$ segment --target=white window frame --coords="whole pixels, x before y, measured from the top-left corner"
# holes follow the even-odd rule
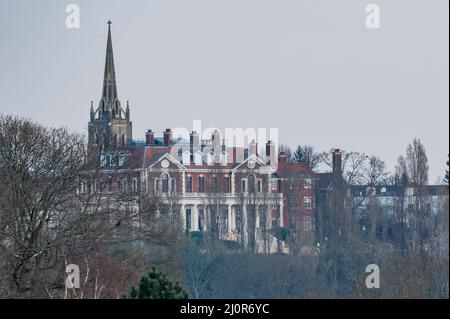
[[[203,155],[201,151],[198,151],[194,153],[194,164],[197,165],[202,165],[202,157]]]
[[[304,181],[304,189],[312,189],[312,179],[310,178],[305,178]]]
[[[278,189],[278,180],[273,178],[271,180],[271,190],[273,191],[277,191]]]
[[[190,164],[190,160],[191,154],[189,151],[186,151],[182,153],[182,161],[183,165],[188,165]]]
[[[228,153],[224,152],[222,152],[220,156],[221,165],[225,165],[224,166],[228,164]]]
[[[212,152],[208,152],[206,156],[207,158],[207,165],[214,165],[215,153],[211,151]]]
[[[305,196],[303,200],[304,204],[304,208],[308,210],[311,210],[312,208],[312,200],[311,196]]]

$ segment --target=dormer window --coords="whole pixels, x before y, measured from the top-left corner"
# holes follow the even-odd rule
[[[124,160],[125,160],[124,156],[120,155],[119,158],[118,164],[120,168],[121,167],[124,165]]]
[[[201,151],[197,151],[194,155],[194,161],[195,165],[201,165],[202,163],[202,153]]]
[[[182,154],[182,163],[185,165],[189,165],[190,163],[190,154],[191,156],[190,152],[186,151]]]
[[[207,155],[207,164],[209,165],[213,165],[214,163],[214,159],[215,155],[214,152],[209,152]]]
[[[228,161],[228,154],[226,152],[222,152],[220,157],[221,165],[227,165]]]

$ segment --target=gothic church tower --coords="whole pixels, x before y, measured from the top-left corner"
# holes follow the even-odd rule
[[[108,149],[116,147],[125,147],[132,139],[132,123],[130,120],[130,109],[127,101],[126,111],[124,111],[118,98],[113,52],[111,32],[111,21],[108,21],[108,32],[106,56],[102,96],[98,107],[95,111],[91,101],[90,120],[88,127],[89,147],[97,147],[101,149]]]

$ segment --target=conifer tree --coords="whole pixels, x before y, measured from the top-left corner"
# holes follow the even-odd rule
[[[124,296],[125,298],[136,299],[188,299],[188,294],[178,282],[173,282],[169,280],[165,274],[152,267],[149,273],[141,278],[138,288],[132,287],[129,296]]]
[[[447,168],[445,173],[444,182],[445,184],[449,185],[450,180],[448,179],[450,179],[449,174],[449,160],[447,160],[446,165],[447,163]]]

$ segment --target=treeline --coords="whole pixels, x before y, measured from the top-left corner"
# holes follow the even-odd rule
[[[148,286],[156,287],[160,282],[179,281],[192,298],[448,298],[448,249],[440,254],[429,254],[422,234],[427,220],[425,194],[419,192],[428,181],[428,169],[424,150],[416,140],[398,163],[393,182],[401,185],[414,184],[419,198],[410,211],[415,218],[412,228],[403,228],[404,235],[399,242],[386,248],[385,241],[362,234],[354,203],[337,206],[333,196],[320,213],[329,224],[319,224],[323,229],[320,246],[309,254],[283,255],[254,254],[225,244],[206,233],[198,240],[183,232],[180,224],[173,214],[173,207],[162,206],[158,197],[138,189],[114,198],[105,198],[101,192],[109,186],[109,178],[121,173],[124,178],[129,172],[112,167],[108,172],[99,167],[99,159],[88,157],[85,138],[64,128],[52,129],[26,119],[8,116],[0,116],[0,298],[104,298],[139,297],[139,292],[130,289],[138,286],[153,267],[167,273],[169,280],[162,275],[151,275],[142,289],[142,296],[186,296],[181,286],[173,285],[174,290],[166,293],[147,291]],[[386,177],[383,161],[352,152],[344,156],[344,177],[347,182],[363,182],[366,178],[378,183]],[[381,289],[366,289],[365,284],[365,266],[375,263],[381,268]],[[66,287],[66,266],[74,263],[80,267],[80,288],[74,289]],[[443,207],[441,225],[447,224],[437,235],[443,237],[440,242],[448,244],[448,198]],[[297,154],[298,160],[312,162],[329,160],[324,154],[319,156],[309,149],[303,154]],[[86,177],[99,183],[86,185],[87,189],[96,191],[79,192],[81,178]],[[400,218],[407,213],[407,206],[399,205],[394,218]],[[335,188],[336,199],[347,193],[345,189]],[[118,149],[116,155],[120,156],[124,150]],[[154,284],[152,276],[159,278]]]

